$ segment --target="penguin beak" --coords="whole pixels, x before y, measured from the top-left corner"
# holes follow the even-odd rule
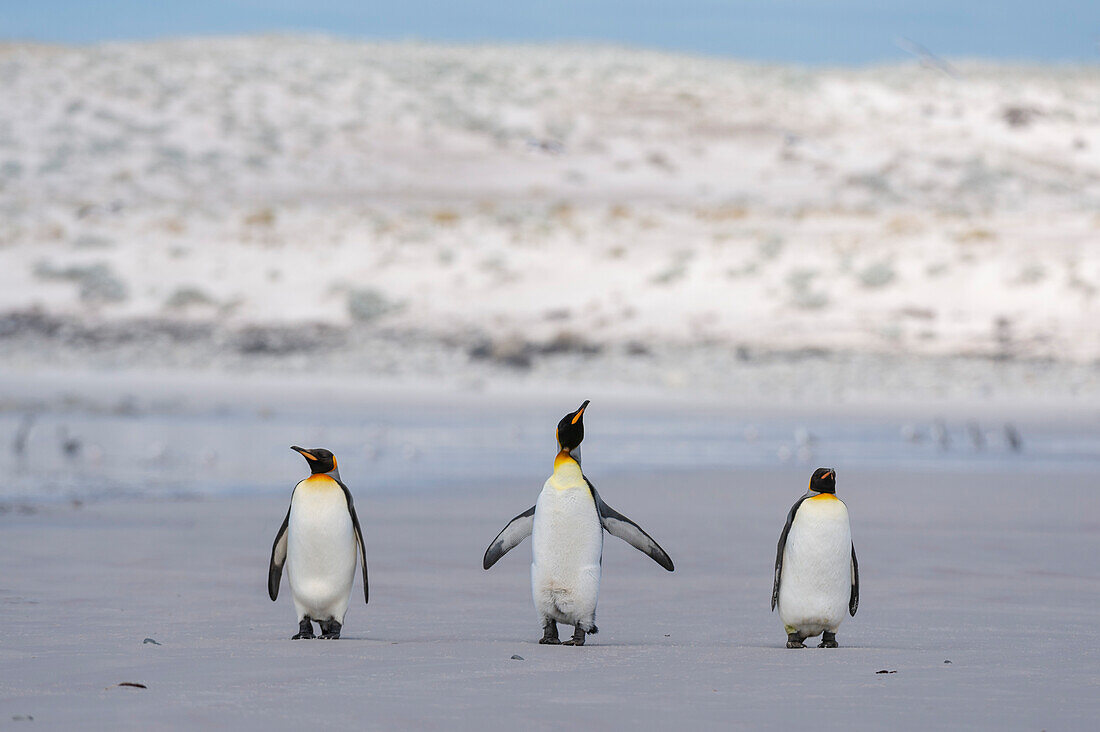
[[[319,459],[303,448],[296,446],[291,446],[291,449],[299,453],[309,461],[316,461]]]
[[[822,481],[823,480],[828,479],[834,475],[833,471],[830,470],[821,476]]]
[[[580,421],[586,408],[590,402],[589,400],[585,400],[575,414],[570,423],[574,425]]]

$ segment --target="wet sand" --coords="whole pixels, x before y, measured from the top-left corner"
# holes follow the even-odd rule
[[[0,724],[33,715],[35,728],[298,728],[320,724],[375,729],[615,727],[854,728],[950,728],[1087,729],[1100,719],[1100,651],[1098,645],[1100,498],[1091,474],[1041,475],[1014,467],[1001,472],[878,473],[842,470],[838,493],[849,504],[862,575],[861,611],[839,629],[840,650],[787,650],[777,616],[768,612],[774,546],[786,512],[803,489],[806,470],[592,476],[606,501],[647,528],[677,561],[674,575],[609,535],[598,619],[601,630],[584,648],[542,646],[529,594],[530,545],[525,542],[488,573],[479,568],[483,549],[507,520],[534,502],[541,478],[522,484],[461,485],[422,493],[374,494],[363,476],[348,475],[368,541],[372,601],[350,607],[341,641],[289,641],[296,624],[288,592],[273,605],[265,594],[267,551],[285,510],[285,496],[116,501],[7,510],[0,522]],[[114,686],[122,681],[146,684],[146,689]]]

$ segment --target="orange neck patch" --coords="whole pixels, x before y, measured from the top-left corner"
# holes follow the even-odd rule
[[[576,464],[576,461],[570,454],[569,450],[563,449],[558,454],[555,459],[554,466],[555,471],[561,467],[571,462]]]

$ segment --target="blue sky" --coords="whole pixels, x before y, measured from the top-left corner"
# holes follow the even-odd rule
[[[549,3],[514,0],[451,1],[441,0],[398,0],[386,3],[348,0],[193,0],[173,3],[148,0],[0,0],[0,38],[76,43],[186,35],[240,34],[273,31],[316,31],[370,39],[415,39],[463,42],[589,40],[763,60],[819,64],[861,64],[907,57],[894,40],[905,36],[941,55],[1021,60],[1100,62],[1100,0],[986,0],[970,2],[963,0],[789,0],[777,2],[742,0],[558,0]]]

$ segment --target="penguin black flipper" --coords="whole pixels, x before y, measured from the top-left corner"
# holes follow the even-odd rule
[[[625,541],[632,546],[650,557],[667,571],[674,572],[674,564],[669,556],[650,535],[629,518],[617,512],[603,501],[590,481],[585,478],[590,489],[598,511],[601,524],[608,533]]]
[[[360,554],[362,573],[364,597],[365,604],[369,604],[368,572],[365,551],[365,544],[363,540],[360,526],[354,506],[352,496],[347,486],[341,481],[337,480],[345,495],[357,542]]]
[[[778,542],[775,566],[773,590],[771,602],[771,610],[774,611],[778,603],[784,551],[786,542],[797,511],[801,505],[811,494],[808,491],[807,494],[801,497],[792,507],[790,511]]]
[[[852,576],[851,574],[851,592],[849,606],[850,615],[854,616],[857,612],[859,600],[859,583],[858,564],[853,542],[852,546],[851,557]]]
[[[533,533],[534,516],[536,507],[532,506],[531,508],[515,517],[509,522],[488,547],[483,558],[483,569],[488,570],[505,554]]]
[[[277,600],[281,578],[282,569],[286,559],[287,549],[287,532],[290,515],[290,507],[274,541],[271,556],[269,567],[268,586],[269,596],[272,601]]]

